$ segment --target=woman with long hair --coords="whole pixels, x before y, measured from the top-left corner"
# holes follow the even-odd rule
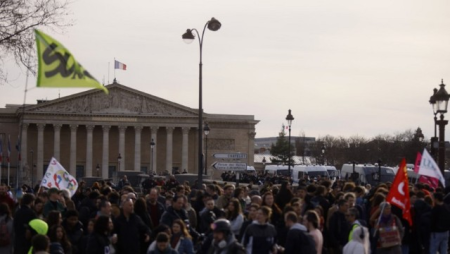
[[[109,224],[111,220],[109,217],[101,215],[97,219],[94,225],[94,229],[93,233],[89,236],[87,244],[86,253],[88,254],[109,253],[110,245],[109,235],[110,233],[110,226]]]
[[[49,229],[56,225],[60,226],[62,222],[62,216],[60,212],[55,210],[51,211],[50,211],[46,219],[47,224]]]
[[[134,205],[134,213],[140,217],[144,223],[146,225],[152,230],[154,229],[153,222],[152,224],[151,218],[147,210],[147,205],[144,199],[142,198],[138,198],[140,199],[137,199]],[[145,253],[150,243],[149,241],[145,242],[145,236],[141,236],[141,245],[140,243],[141,249],[141,253]]]
[[[63,250],[65,254],[71,254],[72,252],[72,247],[70,242],[63,227],[60,225],[55,225],[50,228],[48,235],[50,239],[50,250],[56,250],[61,249]]]
[[[283,181],[285,182],[282,182],[281,187],[277,195],[276,194],[275,202],[279,207],[283,207],[290,202],[294,195],[293,194],[291,189],[291,185],[287,181]]]
[[[263,198],[262,205],[260,206],[265,206],[271,208],[272,213],[271,211],[270,222],[273,226],[274,225],[277,230],[284,228],[284,223],[283,218],[282,211],[279,207],[274,201],[274,196],[272,192],[268,191],[263,195],[262,200]]]
[[[172,226],[171,245],[172,249],[176,250],[179,254],[193,254],[194,252],[193,244],[191,235],[189,233],[185,223],[180,219],[176,219],[175,221],[174,219]]]
[[[238,239],[240,231],[241,228],[244,221],[244,218],[241,206],[239,200],[236,198],[232,198],[229,203],[227,209],[226,215],[226,219],[230,221],[231,230],[234,235]]]
[[[10,236],[10,243],[1,247],[0,248],[0,253],[14,253],[12,252],[13,244],[13,220],[9,206],[5,203],[0,203],[0,225],[5,222],[6,228]]]

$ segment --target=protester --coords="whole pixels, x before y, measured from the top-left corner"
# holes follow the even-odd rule
[[[173,223],[172,226],[171,245],[172,249],[176,251],[180,254],[192,254],[194,253],[194,249],[192,240],[192,236],[189,233],[184,222],[180,219],[176,219]]]
[[[276,250],[276,237],[277,233],[274,226],[268,222],[271,215],[271,209],[265,206],[261,206],[257,211],[256,222],[248,226],[243,236],[242,241],[243,245],[247,250],[247,254],[262,254],[266,253],[268,254]]]
[[[246,254],[245,250],[242,245],[238,243],[231,231],[231,226],[229,221],[225,219],[219,219],[214,222],[211,226],[213,231],[213,240],[210,248],[208,254],[224,254],[228,253],[239,254]]]

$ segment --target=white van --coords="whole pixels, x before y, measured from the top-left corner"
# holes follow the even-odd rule
[[[381,180],[376,179],[377,174],[378,176],[379,169],[378,165],[368,164],[355,164],[355,168],[353,170],[353,164],[343,164],[341,171],[341,177],[347,179],[352,179],[352,174],[355,173],[355,180],[362,184],[370,184],[375,187],[379,182],[393,182],[395,176],[395,172],[393,168],[389,167],[381,166]]]
[[[308,178],[311,180],[315,178],[318,178],[318,176],[328,178],[329,176],[327,169],[327,166],[315,165],[295,165],[295,166],[292,172],[292,176],[293,182],[298,183],[300,179]]]
[[[265,168],[264,172],[270,175],[276,175],[287,176],[289,175],[288,166],[289,165],[266,165]],[[292,174],[294,167],[294,165],[291,165],[291,174]]]
[[[340,179],[340,171],[337,170],[335,166],[326,165],[326,170],[327,170],[329,175],[329,179],[332,181],[337,181],[335,180]]]

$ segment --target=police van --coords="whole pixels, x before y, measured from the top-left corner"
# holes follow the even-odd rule
[[[381,166],[381,176],[378,175],[380,170],[378,165],[370,164],[343,164],[341,171],[341,177],[349,180],[353,180],[361,184],[367,184],[376,185],[381,182],[381,183],[388,182],[393,182],[395,175],[394,168],[383,166]]]

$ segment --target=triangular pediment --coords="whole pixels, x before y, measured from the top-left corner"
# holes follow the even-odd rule
[[[142,92],[116,83],[106,86],[109,91],[109,95],[100,90],[91,90],[50,101],[45,102],[31,107],[28,107],[26,111],[30,113],[53,113],[76,114],[122,115],[124,114],[131,115],[166,116],[189,117],[194,117],[198,115],[196,110]]]

